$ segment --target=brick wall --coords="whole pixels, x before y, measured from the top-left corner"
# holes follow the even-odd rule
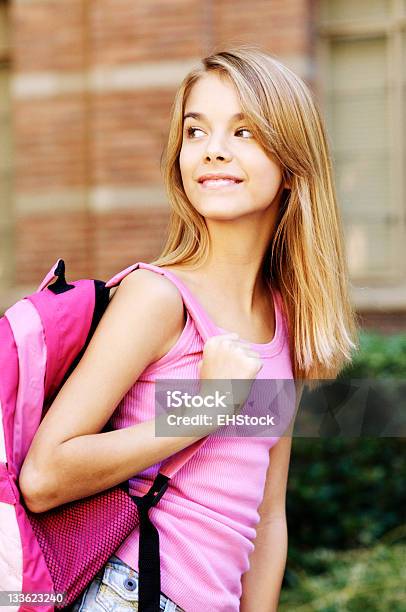
[[[242,43],[258,44],[283,59],[310,82],[311,26],[310,0],[204,0],[97,0],[14,0],[10,6],[10,23],[12,35],[12,124],[14,136],[14,241],[15,277],[11,287],[0,287],[0,306],[4,307],[33,287],[59,256],[65,258],[69,278],[92,276],[104,278],[135,261],[156,259],[163,245],[169,212],[159,168],[159,160],[166,140],[170,109],[177,86],[191,65],[218,46]]]
[[[383,312],[377,312],[367,311],[361,312],[359,322],[362,327],[362,329],[377,332],[386,335],[394,334],[399,332],[406,333],[406,313],[399,311],[385,311]]]
[[[14,67],[17,85],[13,106],[16,153],[15,178],[16,202],[16,284],[35,283],[57,256],[64,256],[73,276],[94,275],[103,276],[135,260],[156,258],[162,245],[168,214],[166,200],[155,202],[153,195],[157,187],[163,188],[158,161],[166,139],[170,109],[177,83],[168,84],[163,73],[160,87],[159,65],[164,61],[184,63],[202,56],[217,44],[252,42],[287,57],[302,54],[309,48],[307,2],[300,0],[253,0],[204,2],[189,0],[155,1],[103,0],[93,3],[77,0],[37,1],[13,3],[12,18]],[[113,82],[119,69],[135,70],[146,63],[155,71],[157,82],[146,85],[135,78],[124,86],[110,85],[106,76],[102,86],[94,84],[100,71],[109,70]],[[98,199],[107,189],[109,202],[100,209]],[[136,194],[141,187],[146,193],[143,203]],[[137,202],[131,206],[131,189]]]

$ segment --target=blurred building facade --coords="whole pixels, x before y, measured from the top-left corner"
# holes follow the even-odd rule
[[[69,278],[92,277],[103,279],[135,261],[155,259],[163,245],[169,211],[159,165],[166,136],[174,93],[183,76],[203,55],[228,44],[253,43],[267,49],[299,74],[312,88],[325,116],[336,174],[336,184],[343,218],[347,253],[353,285],[353,299],[366,325],[390,331],[406,327],[406,0],[120,0],[0,0],[0,310],[33,289],[58,256],[66,260]]]

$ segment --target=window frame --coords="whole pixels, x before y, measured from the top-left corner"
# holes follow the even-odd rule
[[[404,251],[398,259],[396,268],[385,274],[371,272],[354,277],[352,289],[355,305],[363,308],[380,309],[384,308],[405,309],[406,298],[406,171],[406,120],[404,111],[406,104],[406,0],[388,0],[389,12],[386,18],[352,19],[340,19],[332,20],[326,19],[326,0],[319,0],[316,12],[316,28],[315,57],[318,68],[315,86],[320,106],[328,111],[327,77],[331,60],[330,49],[332,41],[360,40],[380,37],[386,39],[388,52],[387,57],[387,76],[390,83],[388,94],[389,134],[389,146],[394,158],[389,170],[393,191],[395,213],[396,220],[400,225],[401,238],[399,242]]]

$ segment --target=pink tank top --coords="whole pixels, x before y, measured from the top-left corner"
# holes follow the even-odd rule
[[[174,475],[163,497],[149,512],[150,519],[159,531],[161,568],[161,591],[187,612],[237,612],[240,608],[240,599],[242,591],[241,577],[249,568],[249,556],[253,550],[259,516],[258,508],[262,501],[267,469],[269,462],[269,450],[280,437],[224,437],[210,435],[188,462]],[[155,417],[155,379],[195,379],[198,375],[197,366],[202,357],[204,343],[191,316],[187,311],[187,321],[179,338],[169,352],[146,368],[118,405],[110,420],[112,428],[125,428]],[[273,298],[276,320],[275,337],[268,343],[251,343],[252,347],[260,354],[264,364],[256,379],[293,379],[287,336],[287,328],[279,292],[274,288]],[[135,528],[114,554],[138,572],[139,530]],[[146,494],[161,466],[162,461],[141,472],[130,480],[130,493],[139,496]],[[197,300],[175,274],[152,265],[139,263],[139,265],[164,275],[189,295],[199,315],[221,333],[228,331],[215,326]]]

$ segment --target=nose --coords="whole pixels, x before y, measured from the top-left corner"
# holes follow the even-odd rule
[[[210,161],[214,159],[225,160],[229,160],[232,158],[232,154],[226,146],[218,140],[211,139],[208,144],[205,153],[205,160]]]
[[[226,156],[221,154],[206,154],[205,159],[206,161],[210,161],[215,158],[216,159],[224,161],[226,158]],[[229,159],[228,157],[227,159]]]

